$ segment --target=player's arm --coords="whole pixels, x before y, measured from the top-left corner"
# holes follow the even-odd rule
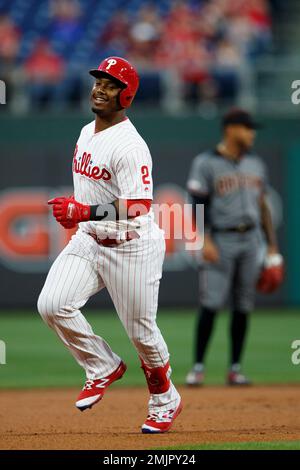
[[[273,224],[271,212],[267,201],[265,192],[263,192],[260,197],[261,224],[266,240],[268,247],[268,253],[273,254],[278,253],[278,246],[277,239],[275,231]]]
[[[192,204],[193,218],[195,225],[197,222],[200,205],[204,205],[204,241],[202,253],[203,259],[210,262],[217,262],[219,258],[218,250],[215,244],[212,239],[211,234],[211,228],[210,205],[210,199],[209,195],[205,194],[191,194]]]
[[[194,222],[197,223],[199,210],[201,205],[204,206],[204,228],[205,232],[209,233],[211,228],[210,207],[210,202],[211,198],[210,195],[211,191],[210,184],[210,179],[206,161],[200,156],[195,158],[192,163],[189,176],[187,183],[187,189],[191,197],[193,218]]]
[[[118,199],[111,204],[101,205],[95,205],[89,206],[90,210],[90,216],[89,220],[95,220],[93,221],[102,220],[123,220],[132,219],[139,216],[144,215],[148,213],[151,207],[152,199]],[[111,207],[114,210],[110,211]]]
[[[260,198],[261,218],[261,225],[264,232],[267,244],[268,245],[267,254],[257,282],[257,290],[263,293],[271,293],[278,289],[284,280],[284,262],[283,258],[279,252],[276,236],[272,220],[271,212],[267,202],[265,193],[263,193]]]
[[[211,214],[210,208],[211,202],[212,186],[210,173],[206,160],[198,157],[194,159],[190,171],[189,180],[188,178],[187,187],[188,191],[192,199],[192,208],[194,221],[197,222],[197,214],[199,211],[200,205],[204,205],[204,243],[202,251],[203,260],[210,262],[217,262],[219,258],[219,254],[218,249],[211,236],[211,225],[212,223],[210,214]]]
[[[52,199],[47,203],[53,206],[53,214],[56,219],[63,227],[68,229],[73,228],[80,222],[89,221],[111,221],[132,219],[145,214],[149,212],[152,200],[148,199],[130,199],[132,200],[119,199],[111,203],[96,205],[92,205],[82,204],[75,200],[73,196],[71,197],[61,197]]]

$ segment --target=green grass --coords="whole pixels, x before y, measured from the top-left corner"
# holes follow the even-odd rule
[[[42,321],[37,313],[13,312],[1,312],[0,317],[0,339],[6,342],[7,354],[7,365],[0,365],[0,387],[20,387],[76,386],[83,381],[84,374],[58,338]],[[300,365],[296,366],[291,363],[291,344],[293,340],[300,339],[300,315],[295,311],[286,310],[278,312],[257,311],[252,318],[244,364],[244,369],[256,383],[277,383],[300,382]],[[186,374],[192,363],[193,340],[196,317],[194,310],[160,310],[158,317],[158,322],[169,347],[174,379],[177,383],[183,383]],[[116,315],[113,311],[88,312],[87,317],[96,332],[105,338],[111,346],[128,364],[128,371],[118,386],[143,385],[144,379],[141,372],[137,355]],[[228,316],[221,314],[218,319],[207,358],[207,384],[223,384],[228,360]]]
[[[231,442],[216,444],[199,444],[182,446],[172,447],[163,448],[163,450],[300,450],[300,441],[273,441],[269,442]]]

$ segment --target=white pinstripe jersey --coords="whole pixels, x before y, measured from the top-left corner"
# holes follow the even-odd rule
[[[73,161],[74,196],[77,201],[85,204],[96,205],[110,203],[118,199],[153,199],[152,164],[151,154],[147,145],[130,120],[126,118],[125,120],[100,132],[95,133],[95,120],[83,127],[76,145]],[[133,229],[154,219],[152,210],[146,215],[138,217],[132,220],[115,222],[95,221],[83,222],[79,224],[81,230],[99,234],[120,232]]]

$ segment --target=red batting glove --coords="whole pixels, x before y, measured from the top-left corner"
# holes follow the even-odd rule
[[[90,220],[90,206],[82,204],[76,201],[73,196],[67,198],[63,197],[55,198],[48,201],[48,205],[53,205],[53,215],[56,219],[64,228],[69,229],[74,228],[79,222],[86,221]]]

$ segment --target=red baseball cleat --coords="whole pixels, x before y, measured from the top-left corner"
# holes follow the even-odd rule
[[[117,369],[111,374],[107,377],[93,380],[87,380],[82,390],[77,399],[76,403],[76,407],[81,411],[90,408],[94,405],[101,400],[107,388],[115,381],[121,379],[125,372],[127,368],[125,364],[121,361]]]
[[[159,395],[152,395],[150,399],[149,410],[149,414],[146,420],[141,429],[143,433],[163,433],[168,432],[173,424],[175,419],[179,415],[183,408],[181,398],[177,391],[173,385],[171,385],[172,389],[172,399],[168,405],[160,406],[155,405],[155,398],[159,399]]]
[[[198,386],[203,385],[204,381],[204,372],[203,367],[198,367],[196,363],[194,366],[188,374],[187,373],[186,380],[186,385],[191,386]]]
[[[227,378],[227,384],[231,386],[247,386],[251,385],[251,381],[244,375],[238,372],[230,371],[229,372]]]

